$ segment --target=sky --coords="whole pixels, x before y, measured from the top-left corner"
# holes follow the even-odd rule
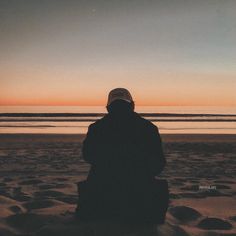
[[[109,90],[118,87],[124,87],[130,90],[137,105],[182,106],[202,106],[236,106],[236,0],[230,0],[123,0],[28,0],[0,0],[0,105],[105,105]]]

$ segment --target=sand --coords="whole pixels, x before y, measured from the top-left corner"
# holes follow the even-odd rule
[[[74,217],[74,213],[77,201],[77,190],[76,183],[86,178],[90,166],[81,159],[81,148],[84,135],[28,134],[0,134],[0,235],[35,235],[39,236],[48,235],[52,236],[57,235],[92,235],[134,235],[153,235],[200,235],[204,236],[211,235],[236,235],[236,135],[163,135],[163,145],[167,160],[167,166],[161,177],[168,179],[170,190],[170,205],[167,215],[166,223],[164,225],[145,228],[138,226],[129,227],[110,222],[96,222],[84,223],[80,222]]]

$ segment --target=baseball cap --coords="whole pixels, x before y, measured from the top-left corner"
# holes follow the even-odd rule
[[[118,88],[111,90],[108,96],[108,100],[107,105],[108,106],[113,102],[116,100],[122,100],[126,101],[130,103],[133,101],[132,97],[130,93],[127,89],[123,88]]]

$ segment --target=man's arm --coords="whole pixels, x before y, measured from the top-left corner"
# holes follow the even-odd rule
[[[166,160],[163,151],[161,138],[157,127],[155,126],[153,126],[152,133],[151,131],[149,142],[150,140],[149,151],[149,157],[150,163],[149,161],[150,166],[150,170],[152,175],[155,176],[159,175],[163,170],[166,164]]]
[[[85,140],[83,142],[82,153],[83,159],[90,164],[95,164],[95,156],[97,155],[98,149],[98,140],[93,124],[88,127],[88,131]]]

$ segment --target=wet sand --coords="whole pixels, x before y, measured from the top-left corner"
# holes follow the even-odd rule
[[[211,235],[236,235],[236,135],[186,135],[182,134],[174,135],[162,135],[164,149],[167,161],[167,166],[161,177],[168,179],[170,190],[170,205],[165,224],[151,229],[144,229],[138,226],[131,228],[112,223],[104,222],[85,224],[76,220],[73,214],[77,203],[77,194],[76,183],[86,178],[90,166],[81,159],[81,148],[84,135],[28,134],[0,134],[0,235],[82,235],[146,235],[200,235],[204,236]]]

